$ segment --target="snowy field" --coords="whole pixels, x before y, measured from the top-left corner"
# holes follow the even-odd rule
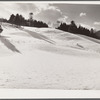
[[[0,88],[13,89],[13,88],[18,89],[55,89],[76,90],[99,90],[100,88],[100,41],[89,37],[80,35],[76,35],[66,32],[51,28],[38,28],[30,27],[16,28],[10,24],[4,23],[3,22],[2,26],[4,30],[1,37],[0,38]]]

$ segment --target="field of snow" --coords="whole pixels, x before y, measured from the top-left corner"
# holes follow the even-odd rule
[[[0,42],[0,88],[8,88],[13,89],[11,88],[22,89],[55,89],[76,90],[99,90],[100,88],[100,41],[95,39],[89,38],[85,36],[82,36],[76,35],[66,32],[51,28],[41,28],[27,27],[17,28],[14,26],[3,22],[2,27],[5,30],[1,33]]]

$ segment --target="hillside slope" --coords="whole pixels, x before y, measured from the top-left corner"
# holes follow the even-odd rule
[[[35,89],[65,89],[70,90],[82,89],[86,90],[86,89],[90,90],[95,89],[100,89],[100,85],[99,87],[100,81],[100,55],[99,53],[100,49],[100,45],[97,43],[81,36],[79,36],[66,32],[61,31],[56,29],[48,28],[34,28],[30,27],[16,28],[16,27],[6,23],[5,22],[2,26],[4,30],[1,37],[0,38],[0,88],[24,88]]]

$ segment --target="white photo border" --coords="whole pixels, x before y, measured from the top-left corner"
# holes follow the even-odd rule
[[[49,99],[56,98],[54,99],[63,98],[61,99],[65,98],[67,99],[68,98],[100,98],[100,90],[57,90],[53,89],[55,90],[51,89],[0,89],[0,99],[32,99],[30,98],[39,99],[47,98]],[[100,1],[0,1],[0,3],[60,3],[75,4],[100,4]]]

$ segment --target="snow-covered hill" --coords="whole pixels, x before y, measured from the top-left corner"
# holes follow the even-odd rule
[[[100,47],[99,40],[95,40],[95,42],[93,39],[82,36],[75,35],[70,33],[51,28],[39,28],[29,27],[15,28],[17,27],[10,25],[12,24],[3,23],[2,26],[4,30],[1,37],[0,38],[0,88],[21,88],[42,89],[66,89],[66,90],[70,89],[74,90],[79,89],[100,89],[100,85],[99,87],[100,81]]]

